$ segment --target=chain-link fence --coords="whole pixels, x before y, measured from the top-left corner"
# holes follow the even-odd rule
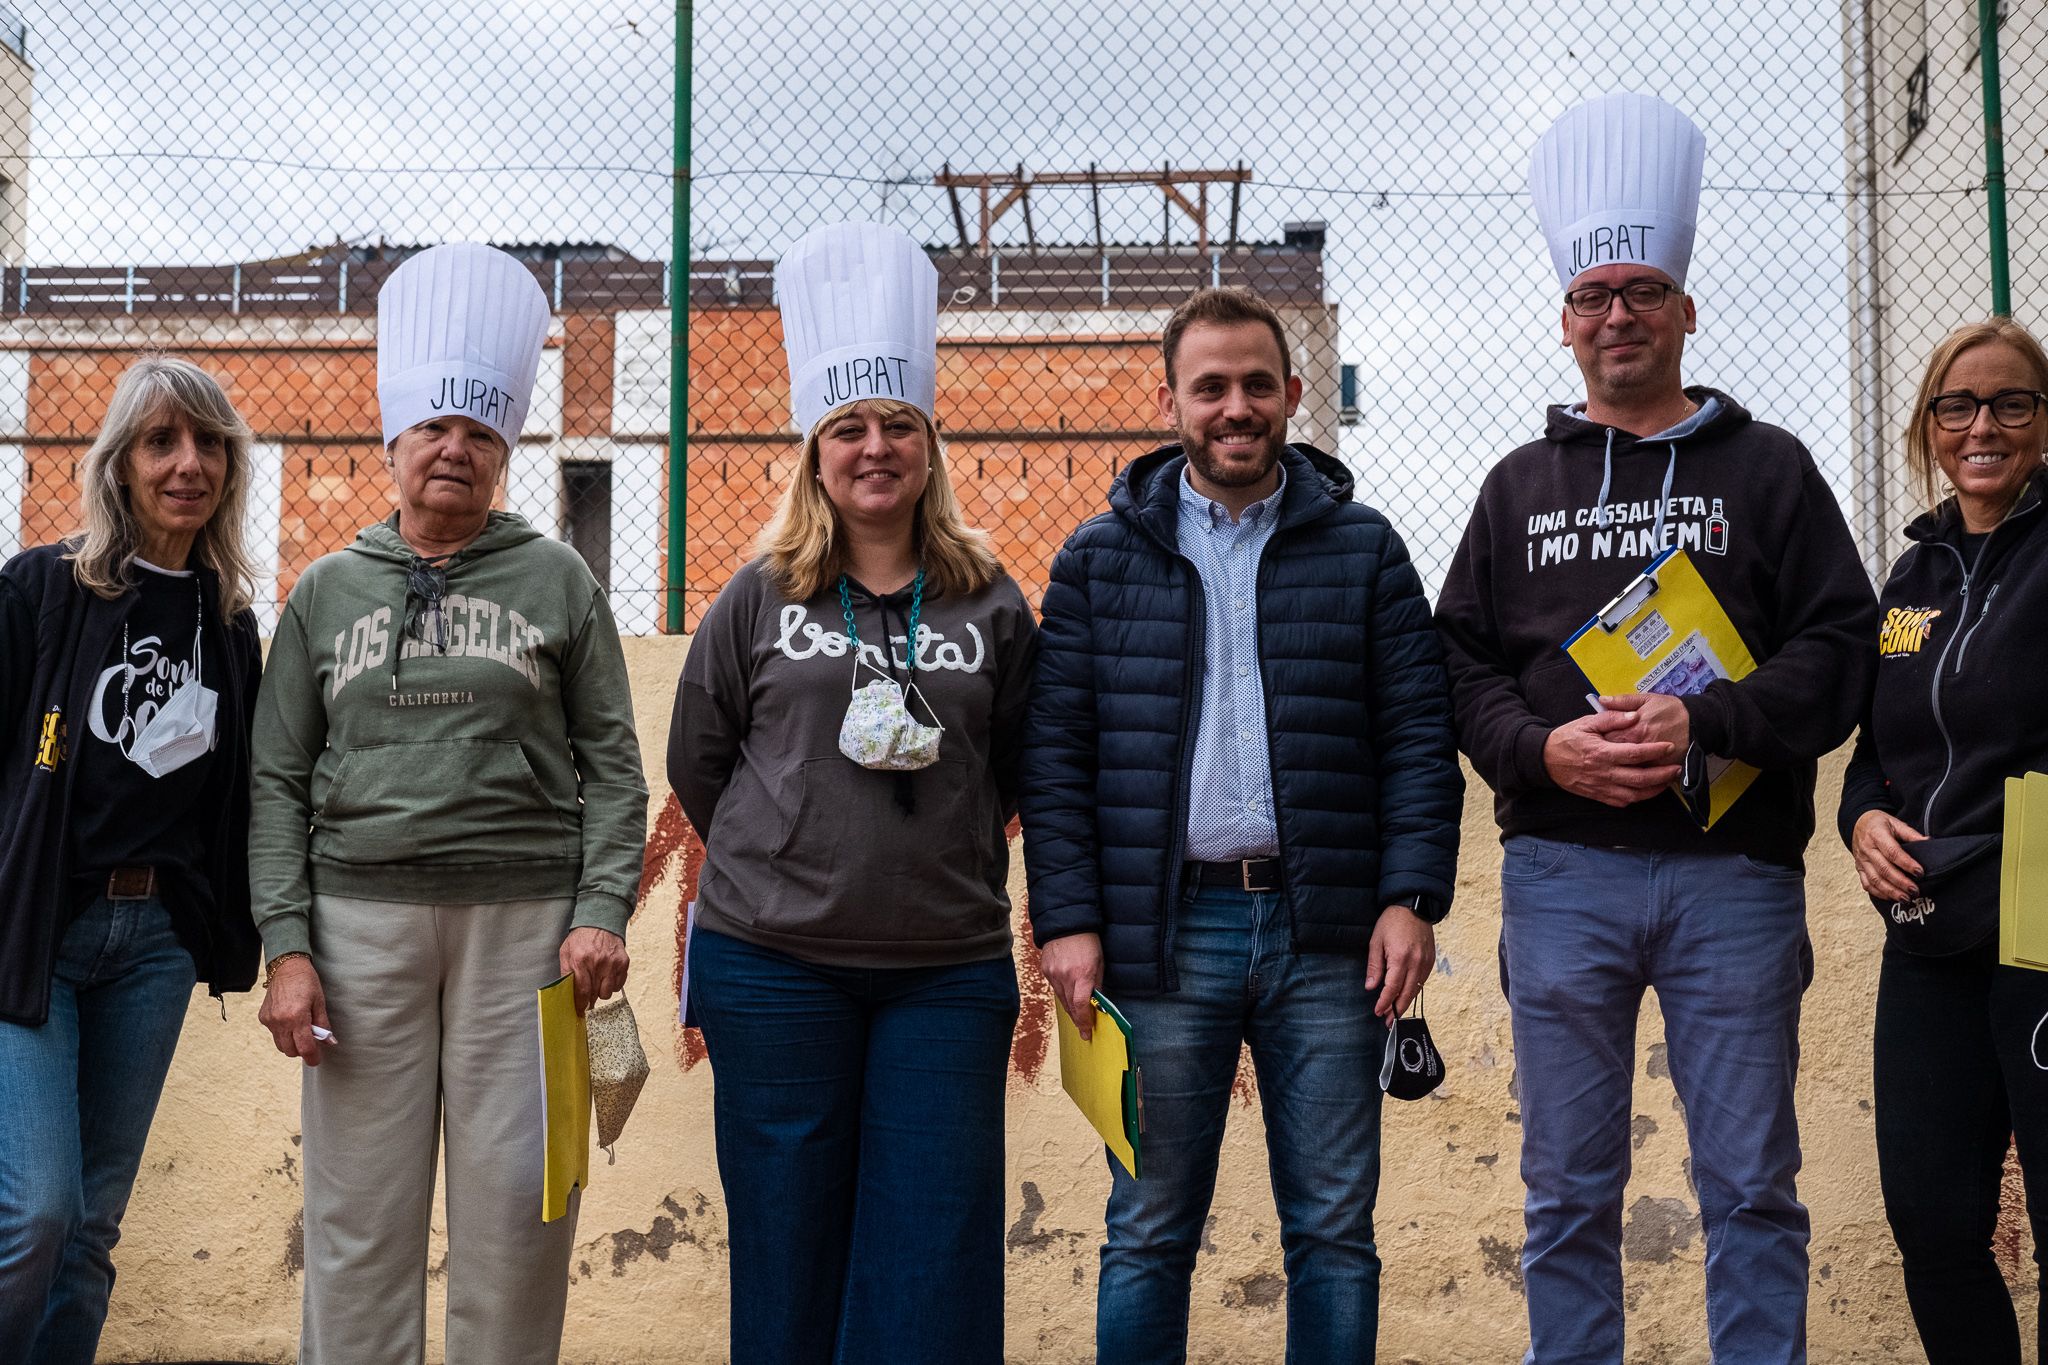
[[[630,632],[663,627],[671,498],[686,493],[685,607],[691,623],[743,558],[788,474],[794,448],[770,263],[803,230],[839,218],[887,219],[930,244],[942,278],[940,413],[964,501],[1033,598],[1066,531],[1100,506],[1115,469],[1158,439],[1156,338],[1171,305],[1202,283],[1250,284],[1283,311],[1308,392],[1294,434],[1341,457],[1405,533],[1433,591],[1485,469],[1580,388],[1559,334],[1557,292],[1525,193],[1527,158],[1540,129],[1572,102],[1618,88],[1664,95],[1691,113],[1710,140],[1692,287],[1701,315],[1686,369],[1807,439],[1876,566],[1888,558],[1915,500],[1901,473],[1899,430],[1931,340],[1990,307],[1977,6],[1970,0],[1679,0],[1242,5],[1186,0],[700,5],[694,16],[687,404],[671,392],[675,14],[629,1],[303,5],[110,1],[0,12],[0,555],[76,524],[76,468],[120,368],[143,346],[190,355],[222,376],[260,436],[251,532],[278,599],[305,565],[390,508],[375,409],[374,293],[407,250],[456,237],[494,241],[527,259],[557,311],[527,437],[514,459],[504,502],[584,551]],[[2048,114],[2036,98],[2048,37],[2042,9],[2017,5],[2002,30],[2015,311],[2030,322]],[[672,488],[670,416],[684,410],[688,479]]]

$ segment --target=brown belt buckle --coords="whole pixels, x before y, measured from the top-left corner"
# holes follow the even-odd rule
[[[156,890],[156,875],[154,867],[123,867],[109,870],[106,895],[108,900],[144,900],[154,895]]]

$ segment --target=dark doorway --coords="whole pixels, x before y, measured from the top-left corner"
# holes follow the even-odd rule
[[[565,461],[561,466],[561,486],[563,539],[579,552],[603,590],[610,592],[610,559],[612,508],[612,464],[602,461]]]

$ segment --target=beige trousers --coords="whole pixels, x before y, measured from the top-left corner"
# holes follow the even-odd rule
[[[574,904],[566,898],[474,905],[397,903],[316,895],[311,912],[312,951],[337,1043],[304,1076],[302,1095],[305,1271],[300,1365],[418,1365],[424,1358],[428,1239],[438,1141],[446,1139],[447,1261],[447,1365],[553,1365],[559,1355],[578,1198],[566,1218],[543,1225],[541,1111],[535,989],[559,978],[558,953]]]

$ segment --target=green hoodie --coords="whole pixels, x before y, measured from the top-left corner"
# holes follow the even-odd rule
[[[310,950],[309,911],[313,893],[392,901],[478,903],[574,895],[573,923],[622,934],[638,893],[647,797],[622,650],[605,595],[573,549],[543,537],[517,515],[493,512],[480,537],[445,563],[446,594],[439,614],[420,608],[418,631],[407,633],[408,569],[416,559],[391,520],[365,528],[351,546],[315,561],[295,585],[275,634],[260,691],[253,742],[250,866],[253,911],[268,956]]]

